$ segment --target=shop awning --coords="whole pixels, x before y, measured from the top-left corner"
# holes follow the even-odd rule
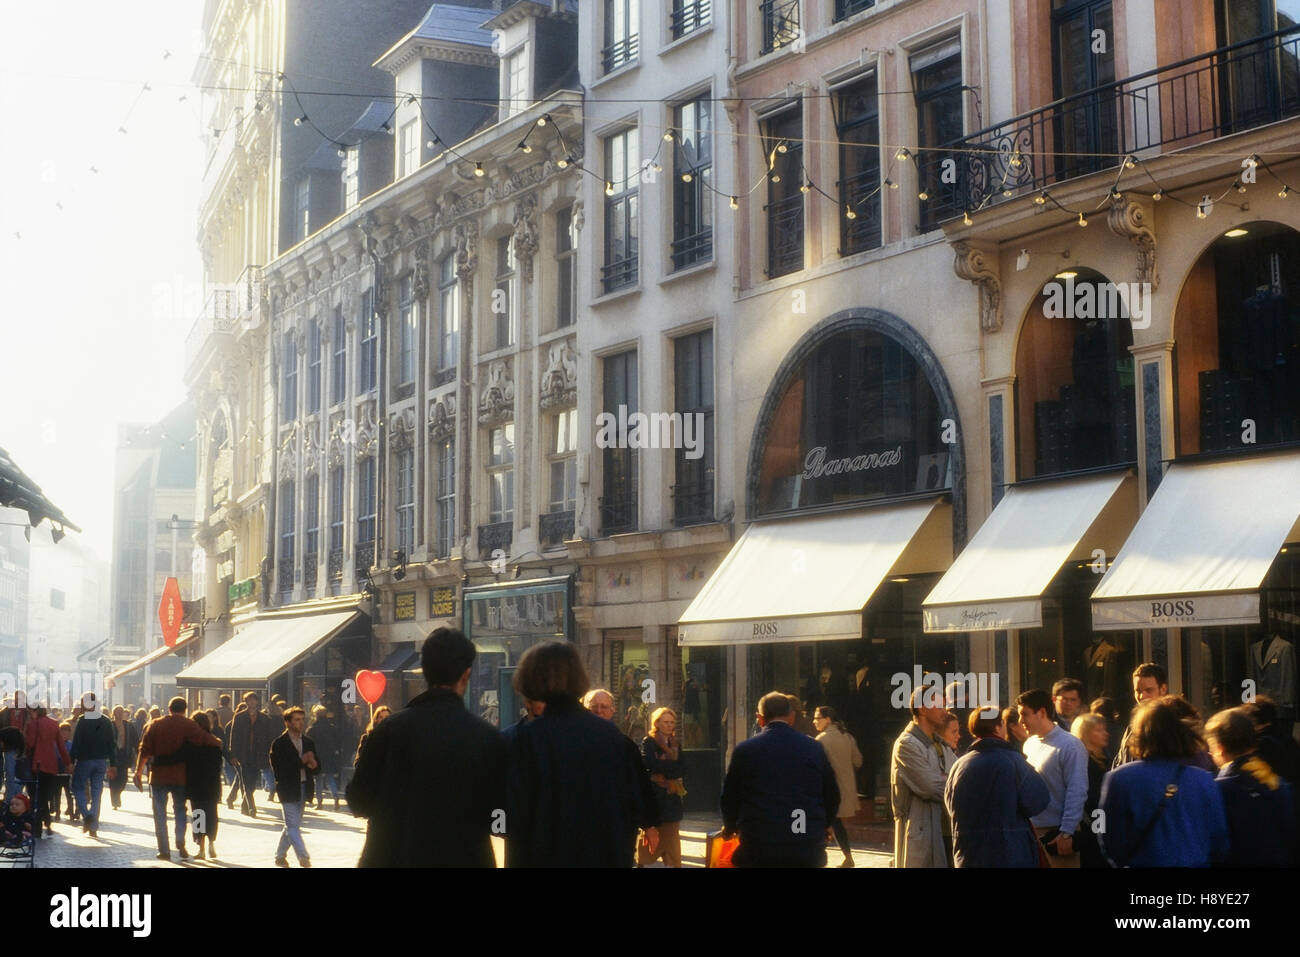
[[[323,613],[273,614],[258,617],[223,644],[176,676],[177,686],[199,688],[251,688],[263,685],[298,661],[314,653],[363,616],[356,608],[341,610],[336,608]]]
[[[182,649],[192,642],[198,633],[197,628],[192,626],[181,629],[175,645],[170,647],[164,644],[107,675],[104,682],[106,688],[111,688],[123,677],[147,666],[174,652]]]
[[[1115,555],[1137,518],[1136,483],[1130,472],[1108,473],[1011,487],[923,603],[923,620],[925,632],[965,632],[1042,627],[1042,595],[1067,561],[1094,560],[1093,551],[1100,548],[1108,558]]]
[[[681,645],[706,645],[856,638],[862,634],[862,610],[886,575],[941,570],[951,559],[951,508],[936,498],[899,504],[753,524],[743,534],[679,620],[679,638]]]
[[[420,662],[421,654],[416,648],[414,642],[403,642],[394,646],[377,670],[386,673],[399,672],[408,670],[414,664]]]
[[[1171,465],[1156,492],[1091,598],[1093,629],[1099,630],[1259,623],[1259,588],[1284,543],[1295,538],[1300,510],[1300,452],[1292,451]]]

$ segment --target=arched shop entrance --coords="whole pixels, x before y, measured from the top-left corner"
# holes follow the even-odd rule
[[[744,725],[734,730],[740,739],[750,734],[758,698],[772,689],[799,695],[808,713],[818,705],[831,705],[843,716],[867,759],[861,785],[868,795],[887,783],[888,742],[905,723],[905,712],[891,704],[891,675],[913,673],[915,666],[942,673],[967,669],[968,645],[949,636],[928,639],[921,631],[921,599],[949,562],[964,523],[964,457],[955,401],[937,358],[916,332],[897,316],[864,308],[833,315],[805,335],[781,364],[760,410],[751,445],[747,478],[747,514],[752,523],[684,614],[678,627],[682,645],[736,645]]]

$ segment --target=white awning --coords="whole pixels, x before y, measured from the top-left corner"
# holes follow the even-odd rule
[[[1011,487],[923,603],[924,631],[928,632],[969,632],[1042,627],[1042,595],[1067,561],[1096,561],[1095,551],[1101,549],[1107,560],[1116,553],[1137,518],[1136,483],[1130,472],[1110,473]]]
[[[929,500],[751,524],[681,617],[678,632],[681,645],[706,645],[856,638],[862,635],[862,609],[886,575],[941,570],[951,559],[951,507]]]
[[[176,644],[172,646],[161,645],[126,665],[117,669],[105,677],[104,682],[105,688],[112,689],[121,678],[157,661],[170,654],[179,650],[188,648],[189,643],[193,641],[198,633],[196,626],[191,625],[184,628],[179,633]]]
[[[257,618],[216,649],[176,675],[176,684],[181,687],[208,688],[251,688],[263,685],[293,664],[318,650],[360,617],[361,613],[354,608],[315,614],[275,615]]]
[[[1259,588],[1284,543],[1294,539],[1300,514],[1300,452],[1290,451],[1170,466],[1137,525],[1091,597],[1093,629],[1101,630],[1259,623]]]

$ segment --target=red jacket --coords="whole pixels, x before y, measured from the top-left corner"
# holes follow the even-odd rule
[[[151,721],[146,725],[139,751],[137,766],[137,774],[148,759],[162,757],[177,756],[186,740],[198,746],[221,747],[220,740],[200,728],[192,719],[180,714],[168,714]],[[151,766],[149,784],[157,786],[184,786],[186,782],[185,763],[181,760],[176,763]]]
[[[27,751],[32,755],[32,769],[34,773],[56,774],[61,773],[60,759],[63,763],[62,769],[71,768],[72,761],[65,744],[61,736],[58,723],[46,716],[30,720],[27,725],[26,736]]]

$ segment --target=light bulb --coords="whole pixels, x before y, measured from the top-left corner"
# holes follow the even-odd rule
[[[930,198],[928,193],[925,189],[921,189],[918,194],[918,199],[922,201],[926,201]]]
[[[1197,207],[1197,218],[1204,219],[1212,212],[1213,206],[1213,201],[1209,195],[1205,194]]]
[[[1242,193],[1243,194],[1247,192],[1247,189],[1245,185],[1238,180],[1235,185],[1238,193]]]
[[[1009,160],[1009,165],[1013,168],[1019,169],[1023,165],[1023,160],[1020,153],[1018,152],[1013,153]]]
[[[856,213],[851,206],[847,206],[845,215],[848,220],[854,220],[858,217]]]
[[[1252,169],[1257,168],[1261,161],[1258,154],[1252,154],[1246,161],[1247,166]]]
[[[686,172],[682,174],[681,179],[684,183],[690,183],[693,178],[691,172]]]
[[[568,158],[560,158],[557,162],[557,167],[562,170],[567,168],[569,164]]]
[[[771,183],[781,183],[781,178],[778,173],[773,173],[771,177]]]
[[[732,210],[738,209],[738,198],[735,196],[731,196],[730,199],[729,205]]]
[[[968,211],[964,211],[963,216],[963,225],[967,226],[971,226],[973,222],[970,217]]]
[[[547,123],[550,118],[550,114],[545,114],[537,120],[536,126],[541,127],[545,127]]]
[[[1153,201],[1161,201],[1164,197],[1164,192],[1163,188],[1158,188],[1156,192],[1152,194]]]
[[[476,162],[475,165],[474,175],[480,178],[485,176],[485,172],[482,166],[482,162]]]
[[[300,116],[295,118],[293,122],[295,126],[301,126],[309,120],[306,114]]]
[[[1045,205],[1047,201],[1047,195],[1046,191],[1041,191],[1034,199],[1034,203],[1037,205]]]
[[[905,161],[909,155],[909,151],[904,147],[900,147],[895,154],[895,159],[900,162]]]
[[[664,141],[668,142],[672,142],[674,138],[673,130],[667,130],[663,135]]]
[[[783,142],[777,146],[777,152],[781,154],[787,153],[788,149],[787,145]]]
[[[1284,185],[1278,193],[1278,197],[1284,199],[1288,197],[1289,193],[1289,186]]]
[[[806,183],[801,184],[800,189],[801,193],[808,193],[811,187],[809,183],[805,182]]]
[[[1087,226],[1088,222],[1086,218],[1081,211],[1078,215],[1078,224],[1081,228]]]
[[[892,189],[898,189],[898,184],[893,181],[889,177],[885,181],[885,186]]]
[[[425,145],[427,149],[432,150],[434,149],[436,144],[434,140],[428,140]]]
[[[1124,169],[1132,169],[1136,167],[1135,158],[1131,155],[1125,157],[1124,164]]]
[[[614,187],[612,181],[607,181],[605,185],[604,191],[606,196],[614,196]]]

